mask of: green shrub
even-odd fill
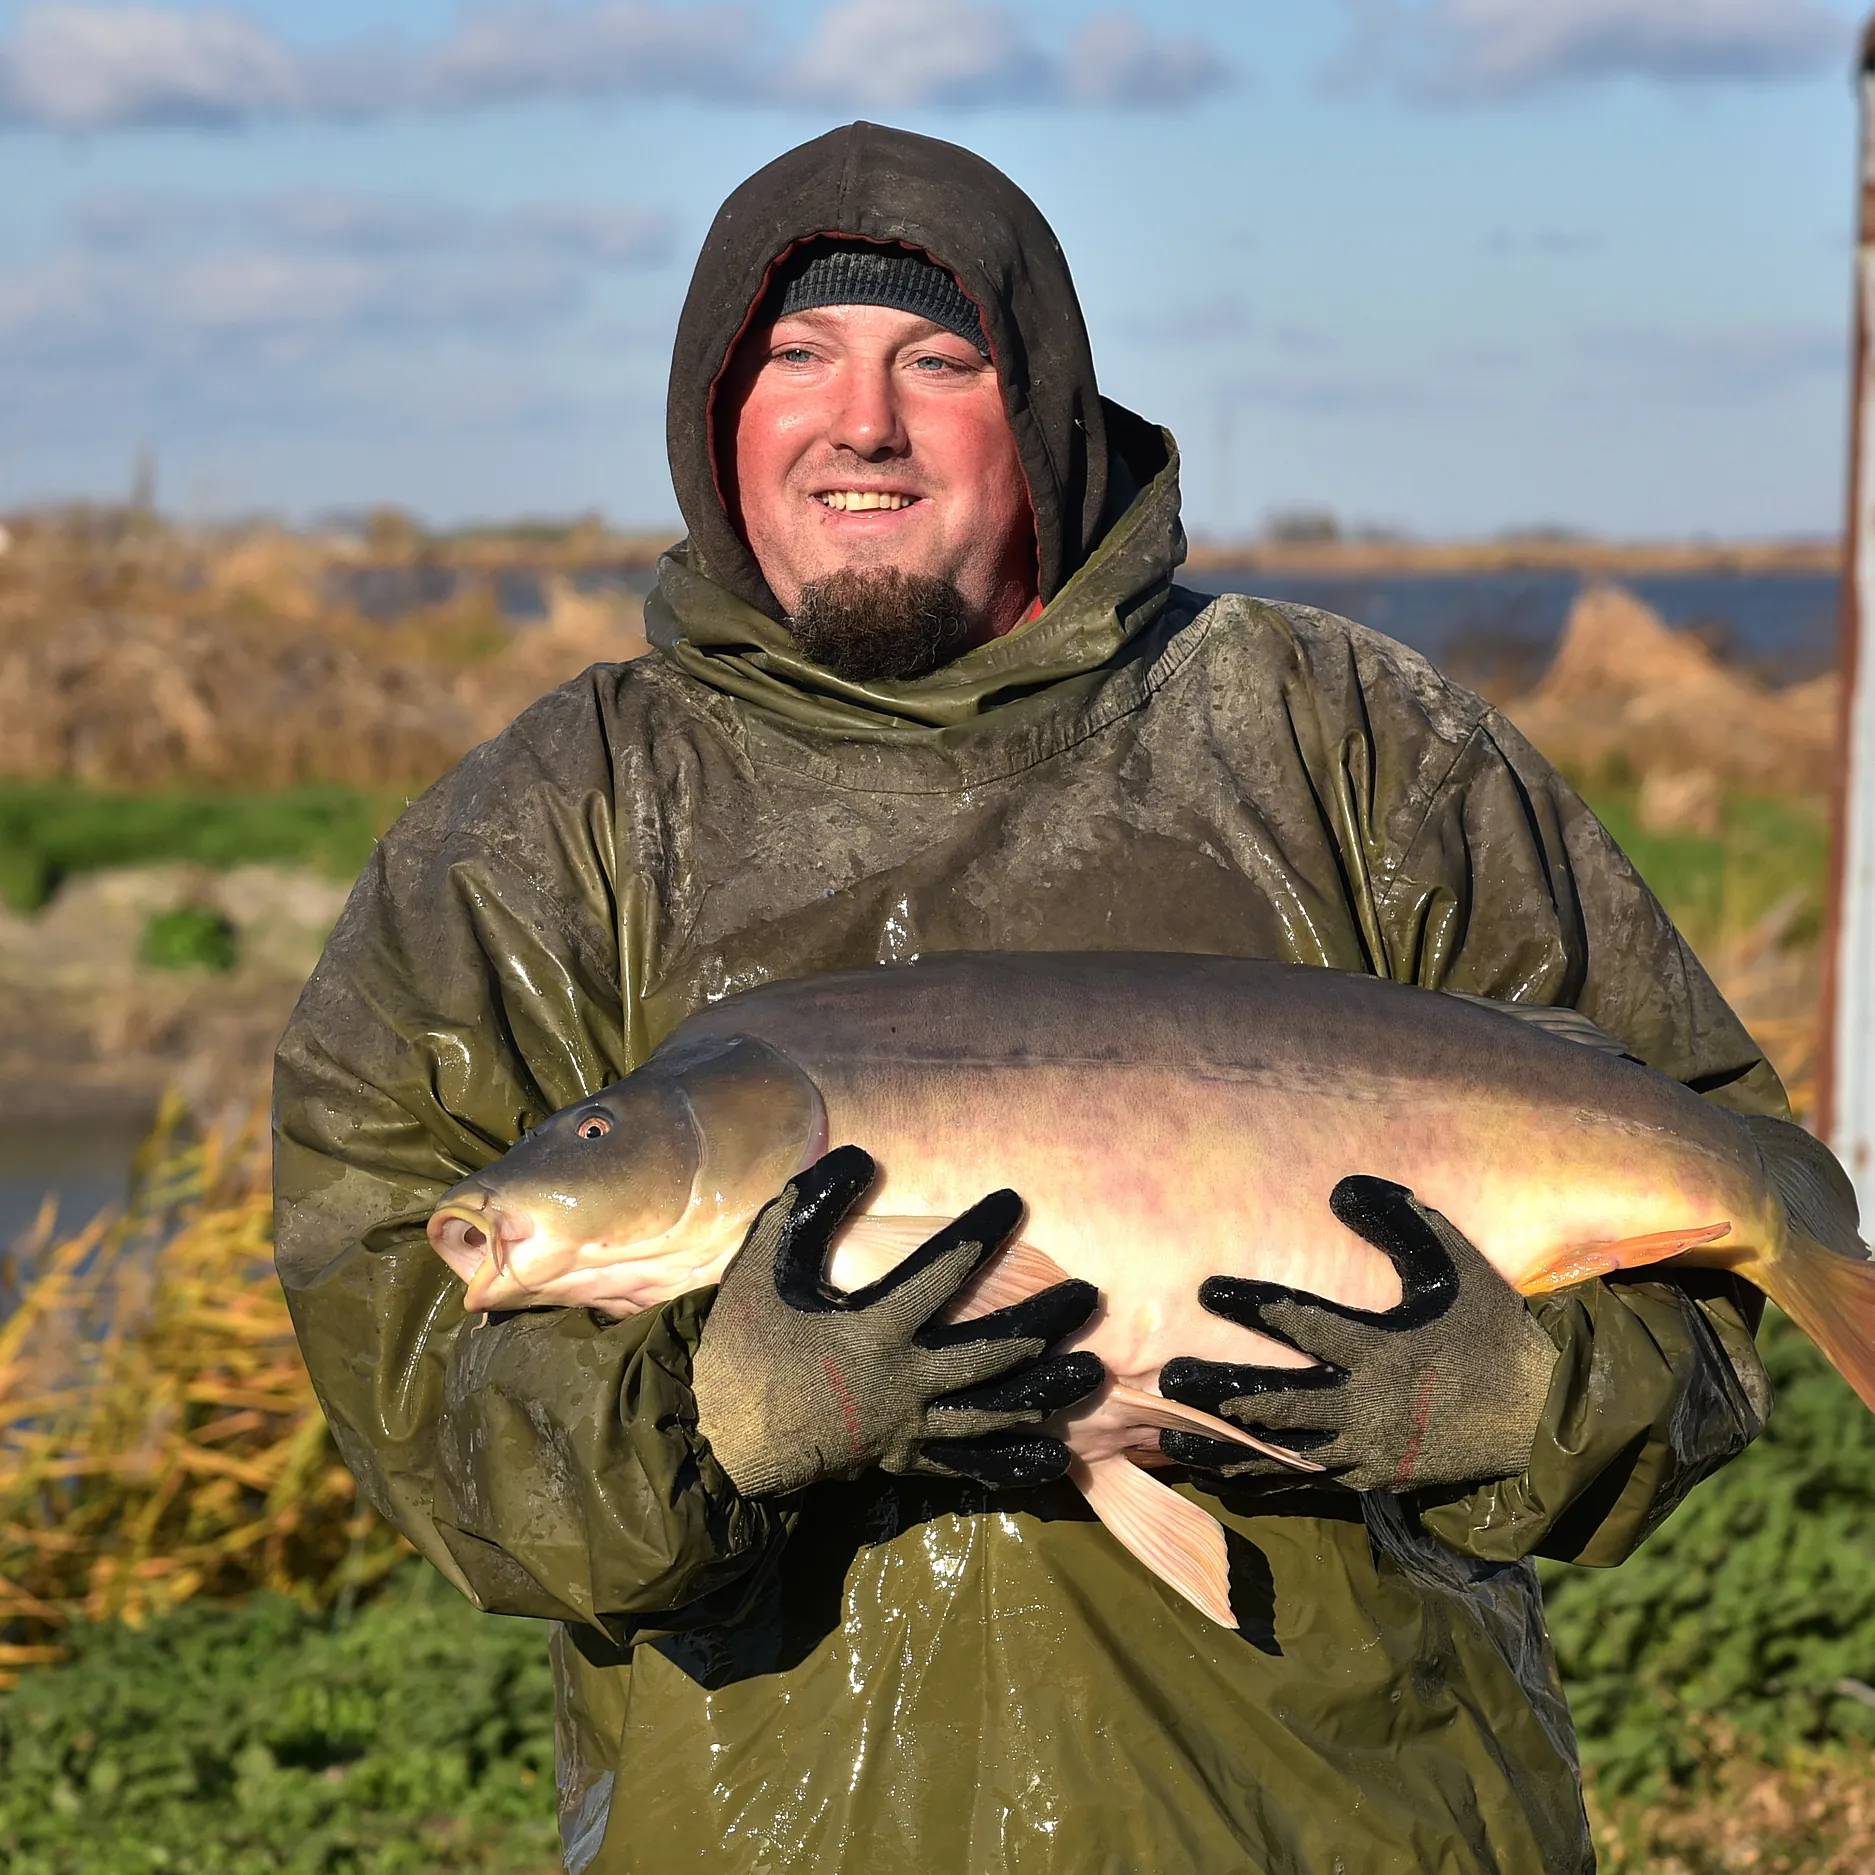
[[[544,1624],[478,1615],[425,1565],[406,1565],[391,1590],[338,1627],[275,1595],[234,1606],[196,1602],[134,1630],[115,1623],[74,1628],[70,1664],[27,1676],[0,1700],[0,1866],[17,1875],[369,1875],[543,1875],[557,1867],[550,1683]]]
[[[1785,1764],[1814,1748],[1875,1746],[1875,1419],[1796,1329],[1772,1314],[1759,1338],[1778,1396],[1767,1431],[1747,1453],[1697,1489],[1635,1556],[1613,1571],[1545,1567],[1550,1624],[1587,1762],[1604,1791],[1645,1793],[1680,1786],[1712,1770],[1715,1741]]]
[[[238,935],[232,922],[223,914],[209,907],[184,906],[153,914],[145,923],[139,948],[140,961],[158,968],[226,972],[235,968],[239,955]]]

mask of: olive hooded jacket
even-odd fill
[[[479,1607],[556,1623],[561,1818],[568,1868],[598,1872],[1008,1870],[1014,1875],[1166,1871],[1579,1870],[1593,1862],[1531,1555],[1614,1564],[1759,1427],[1768,1397],[1744,1297],[1721,1278],[1590,1283],[1535,1305],[1562,1352],[1528,1472],[1435,1502],[1232,1486],[1205,1501],[1242,1537],[1244,1632],[1223,1632],[1137,1567],[1063,1487],[1005,1493],[877,1474],[770,1502],[740,1498],[697,1433],[688,1377],[708,1292],[624,1321],[553,1309],[471,1320],[423,1232],[435,1196],[542,1117],[630,1070],[689,1011],[760,981],[950,950],[1137,949],[1263,956],[1583,1010],[1648,1062],[1731,1107],[1781,1112],[1774,1076],[1608,833],[1506,720],[1383,637],[1307,608],[1185,591],[1172,439],[1099,398],[1066,265],[1038,212],[995,171],[948,145],[855,125],[782,158],[725,204],[700,262],[673,365],[671,456],[691,536],[662,564],[650,612],[654,656],[585,672],[467,757],[401,817],[359,882],[279,1049],[276,1104],[279,1266],[310,1369],[341,1449],[371,1500]],[[823,230],[917,245],[950,267],[981,307],[1037,514],[1040,617],[919,681],[849,684],[799,658],[717,496],[708,420],[713,386],[777,255]]]

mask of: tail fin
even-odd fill
[[[1750,1274],[1819,1348],[1871,1409],[1875,1411],[1875,1262],[1859,1234],[1856,1192],[1830,1150],[1802,1129],[1783,1121],[1751,1115],[1745,1119],[1785,1213],[1788,1237],[1781,1254]]]

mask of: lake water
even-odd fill
[[[64,1120],[49,1127],[12,1125],[0,1129],[0,1245],[13,1245],[32,1228],[44,1199],[50,1192],[58,1203],[58,1235],[74,1232],[106,1209],[122,1205],[128,1199],[131,1162],[148,1129],[149,1118],[113,1112],[93,1120]],[[6,1311],[7,1298],[0,1294],[0,1315]]]
[[[1534,681],[1550,657],[1574,602],[1589,580],[1570,570],[1364,575],[1288,575],[1262,569],[1185,574],[1185,582],[1206,591],[1242,591],[1305,603],[1348,617],[1409,645],[1463,677],[1482,669]],[[1695,630],[1717,649],[1776,683],[1797,682],[1832,667],[1836,660],[1841,581],[1834,572],[1702,573],[1631,575],[1617,580],[1677,629]]]

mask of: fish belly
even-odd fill
[[[1328,1198],[1339,1179],[1354,1172],[1393,1180],[1448,1217],[1514,1286],[1524,1287],[1562,1251],[1727,1219],[1756,1222],[1764,1205],[1741,1164],[1623,1119],[1494,1092],[1412,1089],[1360,1078],[1339,1088],[1283,1089],[1253,1080],[1155,1067],[1030,1062],[926,1072],[882,1061],[870,1072],[822,1081],[832,1139],[861,1142],[881,1166],[867,1209],[874,1215],[951,1218],[990,1190],[1009,1185],[1026,1200],[1021,1240],[1102,1291],[1103,1309],[1081,1338],[1123,1383],[1151,1391],[1163,1362],[1175,1355],[1286,1366],[1306,1364],[1293,1348],[1214,1316],[1197,1301],[1204,1278],[1223,1274],[1280,1283],[1366,1310],[1397,1303],[1400,1283],[1388,1259],[1333,1218]],[[833,1264],[842,1287],[873,1279],[895,1258],[877,1249]]]

